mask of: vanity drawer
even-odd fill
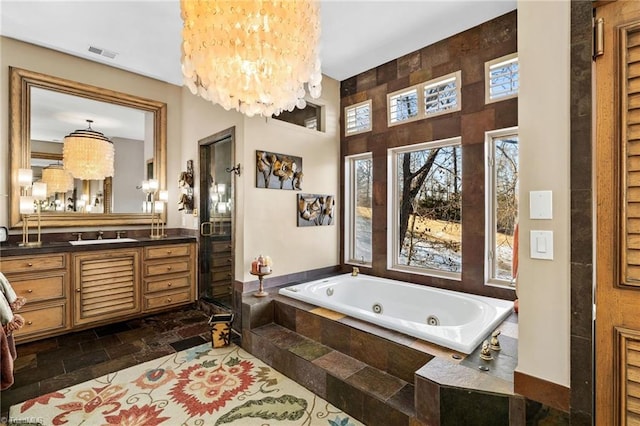
[[[26,339],[34,335],[43,334],[67,328],[66,311],[66,305],[62,303],[57,305],[52,305],[31,310],[27,309],[26,306],[18,312],[25,320],[25,324],[21,329],[14,332],[17,341]]]
[[[66,271],[53,273],[36,275],[37,274],[21,275],[10,277],[10,282],[17,296],[25,297],[28,304],[40,301],[64,297],[65,293]]]
[[[45,270],[65,268],[66,266],[66,254],[52,254],[50,255],[44,255],[13,257],[6,257],[2,259],[0,268],[4,274],[20,272],[40,271]]]
[[[164,274],[183,272],[189,271],[190,267],[190,259],[182,259],[180,260],[175,260],[165,261],[161,263],[145,263],[145,276],[163,275]]]
[[[171,257],[189,256],[191,253],[191,244],[177,244],[175,245],[170,245],[147,247],[144,248],[144,259],[155,259]]]
[[[187,303],[191,301],[191,293],[190,288],[181,292],[167,293],[161,295],[153,296],[145,296],[144,301],[144,309],[149,310]]]
[[[145,293],[150,293],[168,290],[181,288],[190,286],[191,282],[190,275],[173,278],[153,281],[145,281]]]

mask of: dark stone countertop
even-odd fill
[[[0,247],[0,257],[44,254],[66,252],[81,252],[107,250],[126,248],[161,245],[167,244],[190,243],[198,241],[194,236],[169,236],[161,239],[154,239],[147,237],[139,238],[135,238],[136,241],[124,242],[117,242],[76,245],[72,245],[69,241],[43,242],[41,246],[37,247],[22,247],[15,244],[9,244],[3,243]]]

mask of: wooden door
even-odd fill
[[[640,1],[618,1],[596,8],[596,19],[604,19],[604,54],[596,59],[596,138],[595,145],[596,167],[596,300],[597,312],[596,317],[595,416],[597,425],[640,425]]]
[[[75,310],[74,325],[80,325],[140,312],[139,283],[139,249],[120,249],[109,251],[101,251],[73,255],[74,275],[74,306]]]

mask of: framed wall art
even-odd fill
[[[299,193],[297,199],[297,223],[298,227],[317,226],[321,226],[332,225],[335,211],[335,195],[303,194]]]
[[[295,156],[264,151],[256,150],[256,187],[261,188],[290,189],[288,190],[301,190],[303,174],[302,169],[302,158]]]

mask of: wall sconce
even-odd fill
[[[18,176],[18,180],[21,187],[21,191],[19,209],[23,217],[23,227],[22,231],[23,235],[22,243],[18,246],[33,247],[41,245],[41,222],[40,218],[41,208],[41,202],[47,199],[47,187],[45,183],[41,182],[32,183],[33,174],[31,169],[19,169]],[[37,221],[37,237],[36,241],[29,241],[29,219],[34,213],[34,204]],[[31,190],[31,195],[28,195],[29,189]]]

